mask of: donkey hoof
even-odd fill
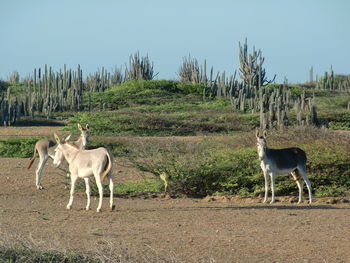
[[[113,205],[110,207],[110,211],[114,211],[116,206],[114,205]]]
[[[90,209],[90,207],[86,207],[86,211],[89,211]]]
[[[37,185],[37,190],[41,190],[44,189],[42,185]]]
[[[71,210],[71,206],[67,205],[66,209],[69,210]]]
[[[275,200],[273,200],[269,203],[271,204],[275,203]]]
[[[101,209],[97,209],[97,212],[100,213],[101,211]]]

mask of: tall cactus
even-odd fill
[[[153,62],[151,62],[148,56],[144,57],[140,57],[139,52],[138,52],[133,55],[130,56],[129,61],[129,65],[130,66],[126,67],[126,71],[125,76],[126,76],[126,80],[150,80],[155,79],[153,78],[159,74],[157,72],[155,75],[154,71],[153,66],[154,68]]]
[[[266,76],[266,72],[264,68],[263,69],[263,64],[265,59],[262,55],[261,50],[255,50],[255,47],[253,47],[253,52],[250,54],[248,54],[248,47],[247,40],[247,38],[242,46],[239,41],[239,48],[240,52],[239,56],[240,60],[240,75],[241,79],[245,86],[250,87],[260,87],[266,84],[273,82],[276,76],[272,80],[268,81]]]

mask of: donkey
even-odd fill
[[[312,202],[311,185],[306,172],[306,162],[307,160],[305,152],[299,148],[294,148],[272,149],[268,148],[266,138],[267,134],[266,129],[263,133],[263,137],[259,135],[259,131],[257,129],[256,133],[257,143],[257,150],[261,163],[261,167],[264,174],[265,184],[265,197],[263,203],[266,203],[268,195],[268,175],[270,175],[271,181],[271,185],[272,199],[270,203],[275,203],[275,180],[276,176],[280,174],[291,173],[298,187],[299,191],[298,205],[302,200],[303,179],[305,181],[307,186],[309,197],[309,205]]]
[[[111,212],[115,207],[113,204],[113,189],[114,187],[112,177],[113,157],[106,148],[102,147],[91,150],[81,150],[71,142],[69,142],[69,136],[63,141],[61,141],[57,134],[53,134],[58,145],[55,150],[55,154],[53,164],[56,166],[60,165],[63,156],[69,164],[69,168],[71,180],[70,198],[66,208],[71,210],[76,181],[79,177],[85,179],[87,200],[86,210],[90,210],[90,192],[89,177],[94,175],[99,192],[99,203],[97,208],[97,212],[101,211],[103,195],[103,190],[102,183],[105,177],[107,176],[109,180],[110,198],[110,206]]]
[[[54,156],[50,154],[50,151],[52,147],[56,146],[56,142],[51,140],[46,139],[42,139],[38,141],[35,144],[33,156],[30,160],[29,165],[28,163],[27,169],[30,169],[35,160],[36,152],[38,152],[40,161],[36,169],[36,187],[40,190],[44,188],[41,184],[42,171],[49,157],[53,159],[54,159]],[[81,132],[80,136],[77,141],[73,142],[76,144],[79,149],[85,149],[86,146],[88,142],[90,134],[89,133],[89,126],[87,123],[85,127],[83,127],[79,124],[78,123],[78,128]]]

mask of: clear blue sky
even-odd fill
[[[249,47],[255,46],[263,51],[268,78],[277,73],[277,82],[282,82],[285,75],[292,82],[303,82],[307,80],[307,73],[312,65],[316,73],[320,75],[332,65],[336,73],[350,74],[350,0],[200,0],[30,0],[0,0],[0,78],[6,79],[13,70],[17,70],[23,78],[30,74],[34,68],[49,64],[57,71],[65,64],[73,68],[80,64],[85,74],[96,71],[103,66],[110,70],[116,66],[124,66],[130,55],[138,51],[143,55],[148,54],[154,65],[159,79],[176,79],[178,69],[184,57],[190,55],[202,62],[206,58],[208,66],[214,66],[215,71],[224,71],[231,75],[239,66],[239,53],[238,42],[248,38]]]

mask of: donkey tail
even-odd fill
[[[109,174],[113,166],[113,157],[111,153],[107,150],[107,154],[108,162],[106,163],[104,172],[102,174],[101,182],[103,182],[105,177]]]
[[[27,167],[27,169],[30,169],[32,165],[34,162],[37,149],[36,148],[36,144],[34,147],[34,152],[32,158],[30,158],[30,161]]]

